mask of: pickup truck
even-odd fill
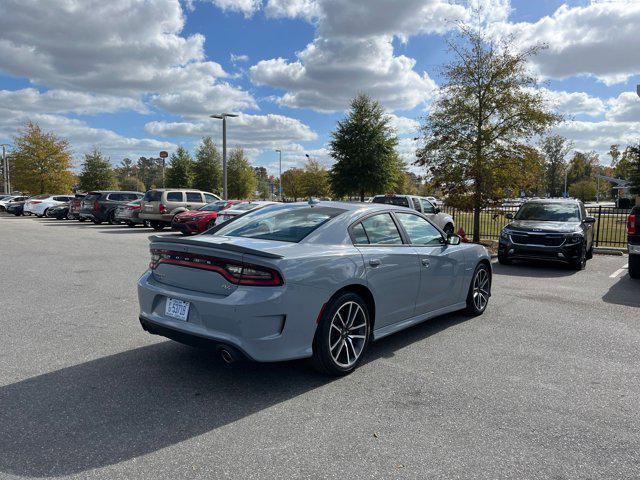
[[[640,279],[640,206],[636,205],[632,209],[629,215],[627,224],[628,244],[628,250],[629,256],[628,267],[629,277],[636,279]]]

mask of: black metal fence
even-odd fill
[[[596,218],[594,226],[594,245],[602,247],[626,247],[627,243],[626,227],[629,210],[612,207],[595,206],[597,207],[587,207],[588,214]],[[499,207],[482,209],[480,216],[480,239],[498,240],[500,232],[509,221],[505,216],[508,212],[515,215],[519,207]],[[467,237],[471,239],[473,235],[473,212],[461,210],[445,205],[441,210],[451,215],[454,219],[456,232],[462,229]]]

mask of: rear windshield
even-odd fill
[[[232,205],[229,209],[229,210],[240,211],[247,211],[255,208],[261,205],[258,204],[249,202],[245,202],[247,203],[243,203]]]
[[[390,196],[381,196],[373,198],[372,203],[386,204],[398,206],[409,207],[408,197]]]
[[[163,192],[155,190],[151,190],[146,192],[143,198],[145,202],[161,201],[162,193]]]
[[[251,238],[289,242],[295,243],[299,242],[316,229],[333,218],[345,211],[344,209],[325,207],[292,207],[285,205],[273,205],[250,212],[215,231],[214,235]]]
[[[220,202],[215,202],[205,205],[198,210],[203,211],[210,211],[217,212],[223,209],[224,207],[227,203],[226,201],[218,201]]]
[[[579,206],[574,203],[546,203],[532,202],[522,205],[515,216],[515,220],[542,221],[569,222],[580,222],[580,213]]]

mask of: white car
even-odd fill
[[[437,207],[441,207],[442,203],[441,201],[432,196],[427,196],[426,199],[430,201],[433,205]]]
[[[14,195],[0,195],[0,211],[5,211],[7,204],[11,201],[17,197]]]
[[[455,231],[455,225],[453,217],[446,213],[440,211],[440,209],[425,197],[421,197],[410,195],[402,195],[391,194],[387,195],[377,195],[373,198],[372,203],[386,204],[410,208],[422,213],[435,225],[447,234],[453,234]]]
[[[23,210],[24,214],[33,214],[40,218],[45,216],[48,209],[51,207],[67,203],[75,197],[72,195],[55,195],[43,194],[32,197],[27,200],[24,205]]]
[[[278,202],[264,201],[253,201],[249,202],[244,202],[233,205],[232,207],[221,211],[216,218],[215,225],[218,225],[227,221],[237,216],[248,212],[249,211],[269,205],[275,204]]]

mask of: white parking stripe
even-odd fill
[[[628,264],[625,264],[623,267],[617,270],[612,274],[608,277],[611,278],[616,278],[621,274],[625,272],[628,268]]]

